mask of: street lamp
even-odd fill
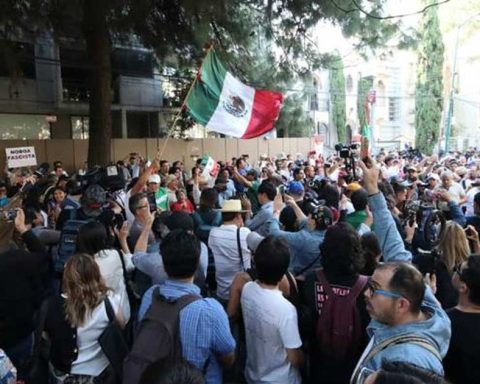
[[[480,12],[471,16],[458,25],[456,29],[456,35],[454,52],[453,67],[451,82],[451,88],[449,98],[449,106],[446,124],[445,129],[445,153],[447,154],[449,150],[449,142],[451,133],[452,123],[452,119],[454,104],[454,99],[455,79],[457,72],[458,47],[461,28],[473,19],[480,16]]]

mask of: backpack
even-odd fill
[[[356,306],[356,300],[358,296],[363,290],[368,280],[367,276],[359,275],[355,284],[351,287],[350,291],[347,295],[343,296],[335,294],[330,286],[322,269],[316,270],[317,280],[323,285],[325,300],[316,324],[316,337],[318,346],[321,353],[325,356],[329,356],[335,358],[342,358],[353,352],[357,351],[360,345],[362,336],[362,326],[359,312]]]
[[[124,360],[123,371],[123,383],[128,384],[135,384],[147,382],[152,382],[158,373],[173,365],[175,361],[182,360],[182,347],[180,342],[179,329],[179,314],[182,309],[189,304],[202,298],[192,294],[183,296],[174,301],[170,301],[161,295],[159,288],[154,290],[152,297],[152,303],[141,322],[131,351]]]
[[[61,232],[57,250],[57,257],[54,264],[54,268],[55,272],[59,273],[63,273],[64,266],[68,259],[76,252],[77,244],[77,239],[80,227],[91,220],[76,220],[78,211],[75,209],[68,209],[70,217],[65,223],[63,227]]]

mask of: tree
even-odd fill
[[[357,48],[378,47],[398,32],[398,23],[377,19],[382,13],[386,0],[358,0],[352,4],[348,1],[331,2],[308,0],[291,1],[273,0],[235,0],[104,0],[95,2],[91,0],[8,0],[2,7],[0,31],[8,38],[27,31],[35,35],[39,31],[54,32],[58,41],[85,47],[90,67],[90,115],[89,164],[104,164],[110,161],[110,149],[111,129],[110,106],[112,101],[111,82],[110,51],[114,42],[140,43],[149,48],[154,49],[162,65],[173,59],[177,66],[185,65],[195,69],[203,55],[202,50],[205,43],[214,39],[224,46],[226,54],[236,58],[248,56],[248,48],[253,40],[262,40],[267,46],[266,52],[275,63],[270,69],[270,78],[288,79],[292,73],[302,76],[323,64],[323,58],[309,34],[320,20],[328,20],[340,26],[345,36],[357,36]],[[365,5],[374,18],[365,14]]]
[[[347,138],[346,129],[346,106],[345,83],[345,78],[343,68],[343,61],[338,52],[333,58],[333,67],[329,69],[330,99],[331,105],[332,121],[333,125],[337,128],[338,142],[346,142]]]
[[[443,89],[443,74],[444,46],[438,20],[437,7],[431,7],[423,14],[421,29],[423,39],[419,50],[418,57],[417,79],[415,93],[415,126],[416,130],[415,141],[416,148],[422,152],[430,155],[438,142],[441,119],[442,119],[443,101],[442,97]]]

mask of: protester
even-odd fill
[[[245,376],[248,383],[302,383],[299,370],[303,362],[303,354],[300,348],[302,344],[299,333],[296,309],[289,301],[284,298],[279,288],[279,283],[287,271],[289,264],[289,251],[288,246],[283,240],[273,237],[266,237],[258,246],[255,252],[255,262],[257,274],[257,280],[253,282],[247,282],[242,290],[241,299],[241,304],[243,319],[245,326],[247,359],[246,361]]]
[[[398,361],[410,363],[442,375],[443,369],[441,362],[447,351],[451,335],[450,322],[447,315],[441,308],[429,287],[425,287],[421,273],[410,263],[412,256],[405,248],[399,234],[395,229],[395,224],[387,209],[385,201],[378,188],[379,167],[374,164],[370,169],[360,162],[363,173],[364,186],[369,195],[369,204],[376,224],[375,230],[383,249],[383,256],[386,263],[377,267],[369,282],[368,288],[365,293],[367,309],[372,319],[367,331],[371,338],[352,375],[352,382],[356,383],[363,369],[374,371],[380,368],[382,361]]]
[[[260,185],[258,189],[257,194],[258,201],[261,207],[259,211],[254,215],[256,216],[250,218],[252,211],[247,212],[247,219],[245,222],[245,226],[251,230],[256,232],[262,236],[266,236],[267,232],[267,222],[272,218],[273,212],[273,201],[277,193],[275,186],[271,183],[267,181],[263,181]],[[244,199],[244,203],[247,202],[247,208],[250,208],[249,200]]]
[[[25,223],[25,216],[22,209],[17,209],[14,221],[0,220],[0,344],[0,348],[4,351],[18,371],[18,379],[24,379],[27,373],[28,363],[32,355],[33,337],[33,331],[35,327],[35,313],[40,307],[42,296],[46,288],[43,283],[48,272],[49,260],[44,246]],[[28,249],[19,248],[14,238],[18,234]]]
[[[458,293],[458,303],[455,307],[448,310],[447,313],[452,323],[452,337],[447,354],[444,359],[445,375],[452,383],[475,383],[480,382],[480,367],[478,364],[480,353],[480,339],[478,329],[480,325],[480,255],[470,256],[467,260],[456,266],[452,280],[455,288]]]
[[[228,367],[233,364],[235,356],[235,342],[230,332],[227,316],[221,305],[214,299],[210,298],[196,300],[184,307],[180,314],[179,328],[183,354],[183,358],[198,368],[205,371],[206,384],[222,383],[222,366]],[[193,283],[194,275],[199,263],[200,247],[199,241],[193,236],[180,228],[169,233],[163,241],[160,248],[164,267],[169,278],[160,286],[155,285],[148,290],[143,297],[139,312],[140,322],[151,305],[152,297],[157,290],[168,299],[175,300],[185,295],[191,294],[199,296],[201,290]]]
[[[83,225],[80,229],[77,240],[77,248],[78,252],[89,255],[94,259],[98,266],[105,285],[110,290],[119,298],[119,302],[123,311],[122,315],[127,323],[130,318],[130,307],[128,299],[125,277],[127,273],[132,271],[134,267],[132,263],[132,255],[129,253],[125,254],[122,252],[113,248],[111,244],[113,240],[107,233],[106,228],[100,223],[94,222],[90,222]]]
[[[324,238],[326,227],[332,223],[332,216],[331,212],[327,207],[319,206],[312,204],[308,209],[308,216],[305,215],[292,197],[285,195],[285,200],[288,205],[292,207],[299,223],[297,232],[287,232],[280,229],[279,217],[281,211],[284,207],[282,197],[279,193],[274,200],[273,211],[273,218],[267,222],[267,233],[274,236],[285,238],[289,245],[291,258],[289,270],[295,275],[300,274],[317,266],[320,265],[321,257],[319,249]]]
[[[84,254],[76,254],[67,261],[63,277],[62,294],[53,297],[49,305],[44,327],[44,332],[51,342],[50,361],[50,374],[54,383],[60,383],[68,379],[72,383],[96,382],[103,383],[109,382],[114,374],[109,361],[99,342],[99,337],[109,324],[108,305],[115,316],[117,321],[122,326],[126,323],[120,297],[111,292],[105,284],[97,264],[91,256]]]
[[[245,227],[242,215],[248,212],[242,208],[240,200],[228,200],[221,209],[223,224],[218,227],[211,228],[208,241],[208,245],[213,254],[215,265],[215,270],[217,286],[217,296],[226,305],[229,298],[230,287],[237,272],[244,271],[251,267],[251,253],[247,246],[246,239],[251,230]]]

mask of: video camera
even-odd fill
[[[125,187],[125,180],[123,172],[121,168],[116,165],[111,165],[104,167],[96,166],[84,175],[81,179],[81,184],[83,191],[90,185],[97,184],[104,188],[107,192],[112,193],[122,189]]]
[[[17,213],[16,209],[10,209],[6,210],[0,210],[0,220],[9,221],[14,221],[17,215]]]
[[[343,158],[345,161],[345,168],[348,175],[347,183],[349,183],[356,180],[355,157],[358,156],[360,145],[355,143],[349,145],[338,143],[334,147],[338,153],[340,158]]]
[[[419,200],[411,200],[406,202],[403,212],[402,226],[404,226],[408,223],[411,227],[416,222],[418,226],[418,233],[422,236],[422,240],[429,246],[435,245],[439,240],[445,227],[446,219],[442,211],[435,208],[433,205],[425,203]]]
[[[404,150],[399,152],[399,156],[404,159],[412,160],[417,159],[421,160],[423,156],[422,156],[421,152],[417,149],[410,148],[406,150]]]

